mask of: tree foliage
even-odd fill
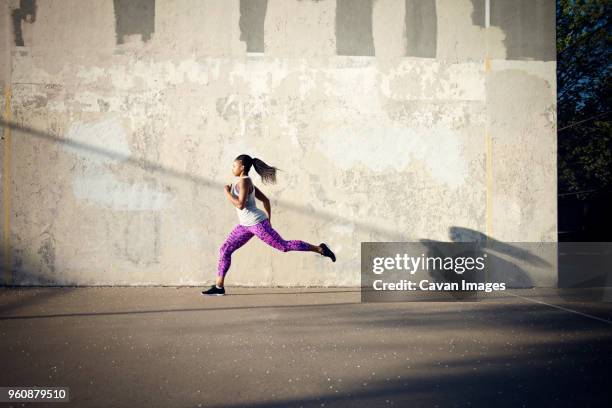
[[[609,189],[612,185],[612,128],[609,120],[611,107],[610,98],[611,84],[610,73],[612,65],[611,59],[612,39],[610,27],[610,18],[612,10],[612,0],[557,0],[557,37],[558,141],[559,193],[580,192],[579,197],[585,198],[590,194]]]

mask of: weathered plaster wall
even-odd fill
[[[10,182],[3,190],[4,224],[11,250],[5,282],[20,284],[202,284],[215,278],[219,246],[237,222],[234,208],[225,200],[221,186],[233,181],[230,172],[232,159],[242,152],[257,156],[280,168],[279,184],[267,186],[256,180],[273,202],[273,223],[284,238],[329,243],[339,257],[336,263],[310,253],[280,253],[254,238],[233,256],[227,284],[359,286],[361,241],[468,240],[482,236],[504,241],[556,241],[556,94],[554,50],[554,0],[533,2],[553,24],[549,44],[526,46],[504,29],[504,18],[481,23],[485,7],[475,0],[360,0],[358,8],[343,0],[310,0],[141,0],[137,9],[123,1],[35,1],[36,21],[19,20],[24,45],[16,45],[14,31],[7,28],[12,71],[7,87],[11,95],[12,145],[3,144],[3,157],[10,157]],[[531,271],[524,284],[553,285],[557,276]],[[22,4],[13,0],[3,6],[4,23]]]
[[[0,11],[0,88],[2,91],[2,95],[0,99],[0,117],[2,121],[0,124],[0,134],[3,150],[1,157],[2,163],[2,167],[0,171],[0,176],[3,193],[0,197],[0,203],[2,206],[2,245],[0,249],[0,281],[4,283],[12,281],[12,267],[11,252],[9,236],[10,236],[10,177],[7,173],[11,161],[6,159],[11,149],[11,144],[10,129],[3,124],[10,120],[10,103],[7,103],[10,96],[10,85],[11,51],[13,40],[10,10],[8,3],[1,4]]]
[[[0,7],[0,84],[4,91],[4,88],[8,83],[10,75],[9,68],[10,70],[10,56],[12,36],[11,33],[11,23],[9,11],[9,7]]]

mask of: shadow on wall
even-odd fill
[[[205,178],[165,167],[149,160],[123,156],[114,151],[90,146],[86,144],[64,139],[55,135],[35,129],[20,125],[14,122],[7,122],[0,119],[0,125],[6,126],[15,131],[26,133],[35,137],[71,146],[73,148],[85,151],[110,158],[114,160],[120,160],[125,164],[140,168],[153,173],[157,173],[177,179],[188,181],[203,187],[222,190],[225,184]],[[314,214],[320,219],[333,222],[342,222],[355,225],[356,229],[363,230],[383,239],[394,240],[402,240],[404,235],[385,228],[381,228],[369,223],[351,220],[344,217],[338,214],[319,210],[313,211],[312,207],[303,206],[280,200],[275,200],[276,204],[290,210],[303,214],[312,216]]]
[[[114,160],[120,161],[124,164],[140,168],[153,173],[157,173],[177,179],[188,181],[203,187],[214,189],[222,190],[225,184],[202,177],[168,168],[146,159],[134,158],[130,156],[125,156],[114,151],[88,145],[84,143],[67,140],[47,132],[20,125],[14,122],[7,122],[0,119],[0,125],[6,126],[15,131],[26,133],[32,136],[67,145],[75,149],[79,149],[87,152],[110,158]],[[381,228],[369,223],[352,220],[335,213],[319,210],[315,210],[311,207],[294,204],[283,200],[274,200],[276,204],[285,208],[302,214],[311,216],[316,215],[317,218],[336,223],[338,222],[356,225],[355,228],[372,234],[377,238],[392,240],[402,240],[404,235],[385,228]]]
[[[25,307],[33,306],[58,296],[67,294],[75,289],[73,286],[59,290],[48,286],[57,286],[57,281],[51,276],[23,267],[23,265],[30,265],[34,264],[33,260],[29,259],[22,254],[13,253],[11,258],[7,260],[2,252],[0,254],[0,281],[2,284],[0,290],[0,314],[4,315],[9,312]],[[28,287],[13,286],[13,284],[8,278],[13,270],[19,270],[20,281]],[[8,301],[2,295],[2,291],[11,291],[13,301]],[[19,293],[15,298],[15,291]]]
[[[474,256],[475,247],[487,254],[485,273],[480,275],[472,274],[457,275],[456,273],[444,274],[434,272],[429,275],[434,282],[455,282],[464,278],[472,282],[504,282],[507,288],[521,288],[550,287],[558,289],[555,293],[564,300],[569,301],[575,300],[577,295],[575,289],[592,289],[588,291],[582,291],[579,297],[592,301],[611,301],[610,290],[612,286],[612,272],[610,268],[612,261],[612,244],[604,242],[502,242],[473,229],[454,226],[449,229],[449,235],[452,242],[474,243],[455,254],[445,254],[439,248],[442,241],[420,240],[428,249],[428,256],[448,256],[452,257]],[[468,299],[465,293],[449,292]],[[542,281],[555,284],[541,284]]]
[[[62,144],[89,154],[98,155],[119,162],[123,165],[132,166],[153,174],[161,175],[177,180],[190,182],[200,187],[204,187],[222,192],[224,184],[207,178],[168,168],[146,159],[127,156],[109,149],[63,138],[54,134],[44,131],[21,125],[15,122],[0,120],[0,125],[9,128],[15,132],[14,139],[16,135],[27,135],[52,142]],[[354,226],[355,233],[364,233],[370,240],[393,241],[401,241],[405,239],[403,234],[384,228],[379,227],[371,223],[352,220],[335,213],[313,209],[311,206],[295,204],[281,200],[272,200],[280,207],[310,217],[315,217],[331,224],[346,224]],[[22,273],[18,265],[13,265],[15,276],[19,277]],[[42,284],[54,284],[50,280]],[[16,260],[20,254],[14,254]]]
[[[429,272],[430,280],[434,282],[447,282],[460,284],[461,279],[471,282],[504,282],[507,288],[532,288],[536,286],[532,277],[524,266],[528,266],[543,269],[554,267],[551,263],[530,251],[529,244],[518,243],[519,245],[502,242],[492,238],[481,232],[467,228],[454,226],[448,229],[451,242],[466,244],[455,246],[457,252],[451,253],[445,253],[446,249],[444,242],[432,240],[419,240],[427,249],[427,256],[434,257],[449,257],[453,259],[469,256],[473,257],[480,253],[486,254],[485,268],[481,272],[475,269],[461,274],[456,273],[452,270],[444,271],[433,270]],[[448,293],[466,299],[474,297],[476,292],[449,291]]]
[[[556,287],[564,289],[587,288],[594,288],[603,289],[612,287],[612,243],[606,242],[523,242],[509,243],[496,240],[477,231],[461,227],[452,227],[449,231],[452,241],[471,241],[484,243],[487,248],[507,257],[511,257],[531,267],[547,271],[552,268],[551,274],[556,272],[557,283]],[[530,287],[528,273],[515,264],[511,265],[504,259],[497,257],[489,259],[495,260],[494,267],[495,277],[503,279],[511,287]],[[556,260],[556,265],[533,253],[534,249],[545,255],[548,260],[552,259]],[[599,295],[605,292],[595,292],[590,300],[600,300],[605,297]],[[487,252],[491,256],[491,250]]]

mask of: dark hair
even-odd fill
[[[250,156],[246,154],[241,154],[234,160],[239,160],[244,165],[245,169],[244,171],[248,174],[250,170],[251,166],[253,166],[255,170],[261,177],[263,182],[266,183],[270,182],[272,183],[276,183],[276,171],[281,169],[268,165],[260,159]]]

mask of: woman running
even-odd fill
[[[224,279],[230,266],[232,253],[244,245],[255,235],[269,245],[283,252],[292,251],[313,251],[330,258],[334,263],[336,259],[334,254],[325,243],[315,246],[300,240],[284,240],[273,228],[270,223],[271,215],[270,201],[253,183],[248,174],[252,166],[261,177],[264,183],[270,182],[276,183],[276,168],[269,166],[260,159],[253,158],[243,153],[234,160],[232,170],[234,176],[241,177],[235,185],[228,185],[224,187],[227,198],[236,208],[238,215],[239,223],[231,232],[221,247],[219,257],[216,284],[211,286],[208,290],[202,291],[202,295],[213,295],[220,296],[225,294]],[[265,212],[257,207],[255,198],[259,199],[263,204]]]

